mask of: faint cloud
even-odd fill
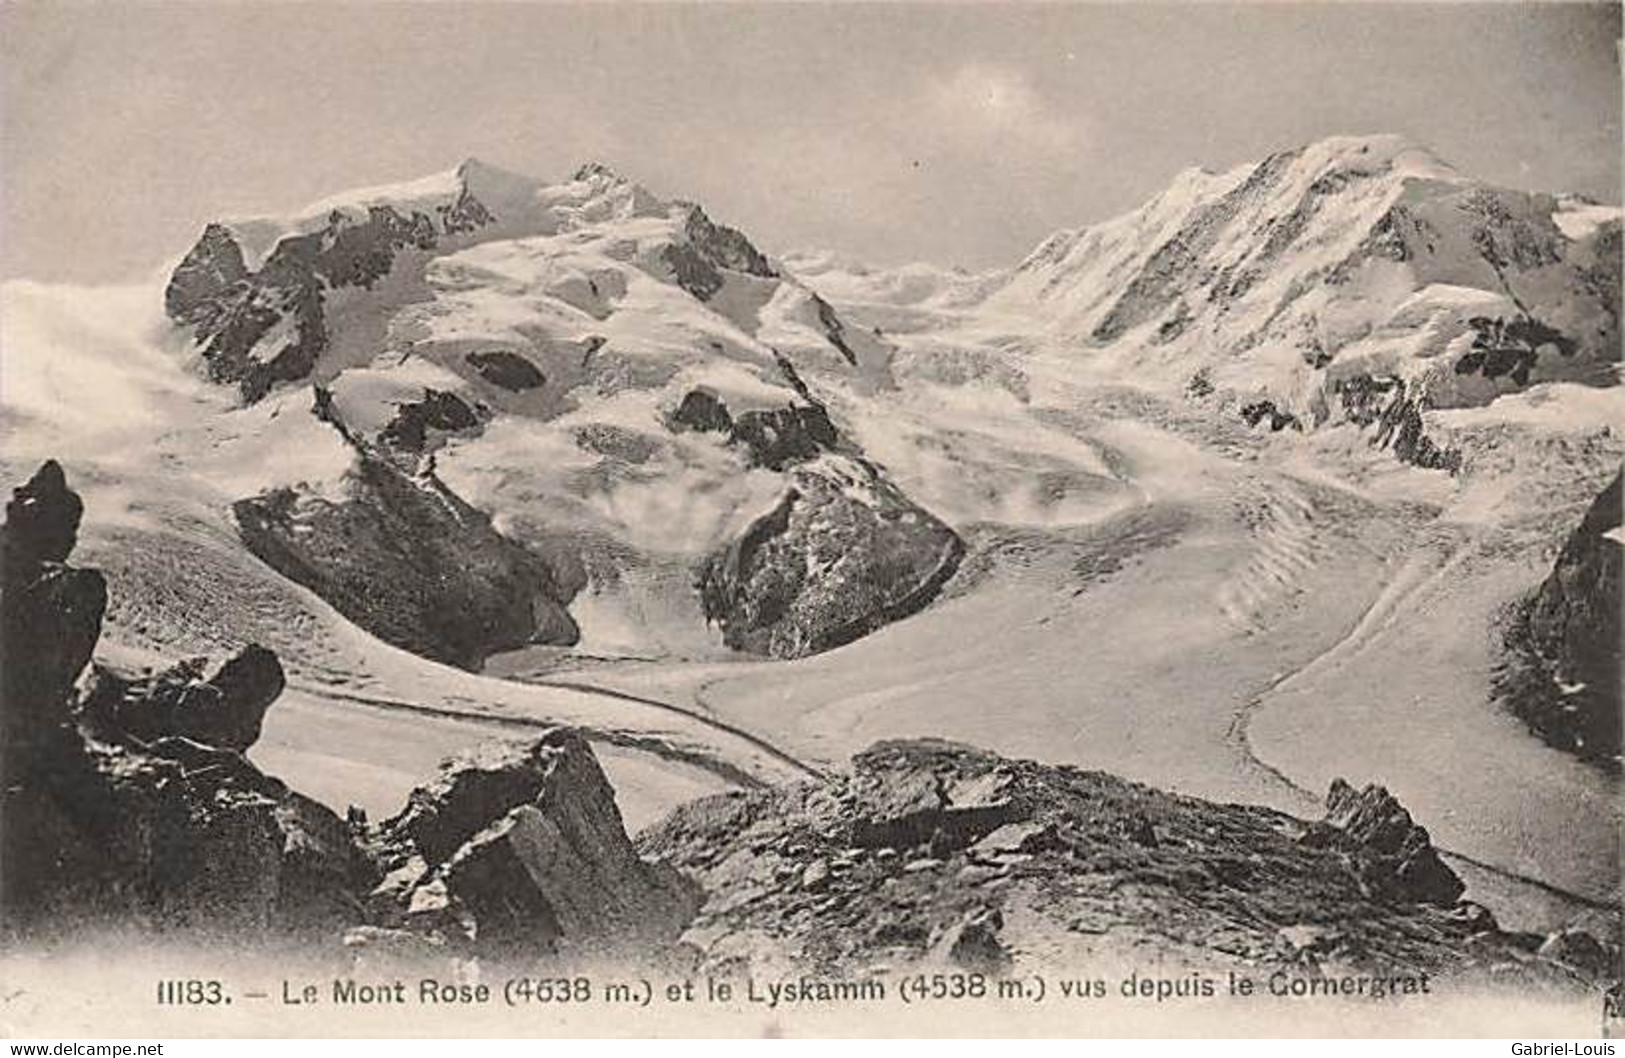
[[[1052,106],[1021,71],[974,61],[958,67],[949,77],[928,79],[923,94],[925,111],[940,131],[975,141],[997,141],[1051,151],[1066,151],[1081,147],[1085,140],[1083,121]]]

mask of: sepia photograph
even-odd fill
[[[1619,3],[371,2],[5,0],[0,29],[0,1036],[59,1047],[10,1054],[193,1054],[152,1041],[474,1037],[1131,1037],[1602,1040],[1625,1033],[1621,915],[1622,389],[1621,10]],[[114,1040],[141,1050],[62,1050],[64,1040]]]

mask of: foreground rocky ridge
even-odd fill
[[[1108,775],[1009,759],[959,744],[920,740],[880,744],[853,759],[853,772],[832,782],[713,797],[683,807],[639,837],[639,849],[699,879],[709,898],[685,936],[708,967],[863,976],[929,962],[996,974],[1026,961],[1057,966],[1147,966],[1150,959],[1168,971],[1236,966],[1288,968],[1315,975],[1481,975],[1490,979],[1576,983],[1617,973],[1618,952],[1583,934],[1525,935],[1501,932],[1488,908],[1459,900],[1464,887],[1406,811],[1384,789],[1333,784],[1323,821],[1305,822],[1268,809],[1218,804],[1164,793]]]
[[[106,589],[99,573],[64,564],[75,544],[82,505],[56,463],[48,463],[13,495],[4,527],[5,576],[0,592],[5,621],[4,788],[0,889],[8,930],[135,923],[182,929],[202,937],[260,931],[314,940],[352,920],[366,867],[338,816],[256,769],[242,757],[284,678],[274,656],[252,645],[212,671],[200,659],[145,677],[99,665],[92,668],[82,692],[74,688],[99,638]]]

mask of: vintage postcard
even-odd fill
[[[0,1034],[31,1038],[546,1036],[1607,1036],[1620,1029],[1621,508],[1621,8],[1616,4],[10,3],[0,8],[4,188],[0,459],[4,484],[0,843]]]

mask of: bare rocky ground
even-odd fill
[[[1607,973],[1615,956],[1587,934],[1537,935],[1500,932],[1489,909],[1459,899],[1463,885],[1432,848],[1427,834],[1384,789],[1333,784],[1323,820],[1307,821],[1266,809],[1175,796],[1103,773],[1018,761],[950,742],[884,742],[863,753],[833,782],[714,797],[684,807],[639,837],[640,848],[700,879],[710,897],[685,936],[717,970],[761,967],[861,976],[932,962],[997,975],[1019,964],[1083,967],[1154,967],[1160,972],[1290,969],[1317,975],[1434,975],[1552,987]]]

